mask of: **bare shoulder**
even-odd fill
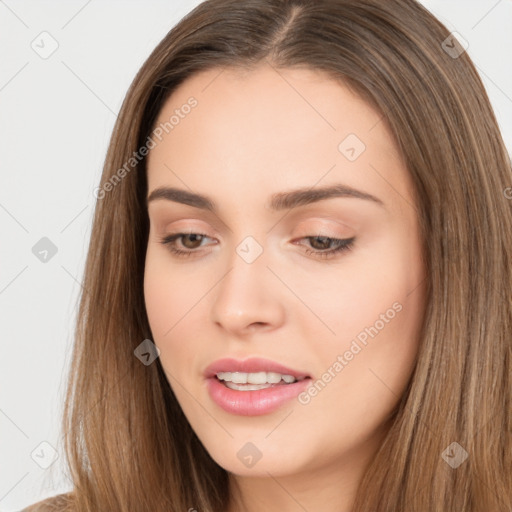
[[[25,508],[19,512],[72,512],[72,493],[66,493],[64,494],[60,494],[56,496],[45,499],[29,506]]]

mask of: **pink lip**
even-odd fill
[[[211,398],[216,404],[229,413],[248,416],[267,414],[277,409],[290,400],[294,398],[303,391],[311,382],[311,378],[307,373],[292,369],[270,360],[259,358],[252,358],[241,361],[229,358],[225,358],[216,361],[206,368],[204,374],[206,380],[208,392]],[[242,372],[253,373],[262,371],[279,373],[283,375],[291,375],[297,378],[305,378],[290,384],[277,383],[263,389],[248,391],[229,389],[215,375],[220,372]]]
[[[265,371],[266,372],[275,372],[284,375],[292,375],[297,379],[301,377],[310,377],[307,373],[288,368],[280,364],[273,361],[261,358],[250,358],[242,361],[231,358],[224,358],[216,361],[208,366],[204,372],[204,376],[207,378],[215,377],[218,372],[238,372],[253,373]]]
[[[246,391],[234,390],[227,387],[219,380],[215,377],[211,377],[206,380],[208,392],[212,400],[220,407],[227,412],[234,414],[246,416],[253,416],[271,413],[304,391],[311,383],[312,379],[308,378],[289,384],[272,384],[270,387],[258,390]]]

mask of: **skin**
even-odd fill
[[[213,459],[229,473],[233,499],[229,511],[350,511],[358,483],[387,431],[386,420],[396,407],[411,376],[417,354],[425,294],[421,246],[415,196],[410,176],[380,115],[344,85],[315,70],[275,68],[266,63],[251,70],[214,69],[194,75],[176,89],[160,113],[157,123],[164,122],[193,95],[199,103],[148,154],[148,193],[161,186],[175,187],[207,195],[219,206],[216,213],[162,199],[149,202],[150,232],[147,250],[144,287],[147,314],[163,368],[188,421]],[[256,416],[229,414],[210,399],[202,374],[207,365],[222,357],[245,359],[251,356],[264,357],[310,374],[315,381],[331,368],[331,380],[305,405],[294,399],[272,413]],[[353,197],[335,197],[288,210],[274,212],[265,206],[272,194],[303,187],[316,188],[342,183],[378,197],[384,205]],[[332,366],[364,329],[374,325],[397,302],[401,308],[365,346],[337,373]],[[332,248],[307,237],[324,236],[342,239],[356,237],[353,249],[325,259],[305,252],[309,249],[318,253]],[[202,242],[182,236],[173,245],[182,250],[196,251],[191,257],[174,256],[160,240],[163,236],[185,231],[208,235]],[[352,162],[337,147],[350,134],[356,134],[367,148]],[[250,265],[236,253],[237,246],[250,235],[264,250]],[[249,441],[263,454],[254,467],[246,467],[236,454]]]

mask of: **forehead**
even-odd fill
[[[257,197],[259,192],[281,191],[292,188],[343,183],[383,198],[400,209],[404,201],[413,204],[410,178],[392,138],[383,121],[382,115],[341,82],[334,80],[321,71],[306,69],[277,69],[267,63],[252,69],[216,68],[197,73],[185,81],[174,91],[161,110],[154,127],[160,127],[160,140],[154,138],[156,145],[149,153],[148,168],[148,191],[160,186],[182,186],[222,197],[223,190],[235,188],[249,197]]]

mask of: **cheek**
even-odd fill
[[[148,249],[145,266],[144,281],[144,294],[145,304],[149,322],[155,342],[162,338],[172,325],[172,316],[176,310],[177,298],[177,294],[173,292],[172,283],[169,277],[169,273],[165,271],[165,266],[159,257],[150,249]]]
[[[303,421],[308,421],[313,426],[322,423],[325,436],[332,439],[331,448],[335,450],[365,442],[384,422],[397,405],[405,390],[413,369],[418,347],[418,329],[421,312],[418,306],[415,293],[408,295],[410,290],[400,281],[394,281],[393,289],[381,290],[374,293],[365,294],[361,282],[360,297],[345,305],[343,316],[339,315],[335,328],[337,334],[336,341],[316,345],[315,351],[321,370],[313,385],[316,391],[310,390],[315,395],[302,397],[302,407]],[[313,418],[325,418],[325,411],[329,411],[330,424],[316,422]],[[368,291],[375,289],[370,285]]]
[[[357,417],[382,419],[394,406],[403,392],[412,372],[418,348],[419,335],[424,309],[424,275],[418,248],[414,240],[398,237],[384,241],[381,247],[365,254],[351,265],[351,269],[338,287],[330,287],[326,303],[333,304],[327,311],[326,320],[337,334],[332,343],[321,346],[323,367],[335,376],[318,396],[317,406],[321,409],[335,402],[341,403]]]
[[[189,333],[194,327],[194,323],[188,320],[193,311],[190,307],[198,301],[197,295],[199,291],[192,285],[193,281],[189,280],[190,286],[186,286],[187,279],[179,272],[173,271],[165,254],[160,254],[161,252],[150,247],[147,252],[144,277],[144,291],[145,305],[149,323],[153,337],[153,341],[160,350],[160,358],[163,368],[174,375],[173,361],[178,361],[183,365],[183,359],[186,355],[187,343],[180,343],[177,334],[181,327],[186,324]]]
[[[424,278],[424,270],[421,262],[419,245],[414,235],[407,236],[397,230],[376,238],[372,243],[358,248],[356,252],[342,259],[338,267],[325,268],[318,272],[313,282],[311,276],[302,279],[295,288],[328,329],[321,329],[322,337],[338,350],[347,350],[354,339],[360,341],[362,346],[369,345],[372,339],[380,339],[380,346],[386,345],[386,339],[391,344],[398,344],[409,337],[414,332],[423,311],[423,289],[421,285]],[[318,328],[316,334],[310,331],[309,336],[312,340],[318,338]],[[316,320],[316,327],[322,326]]]
[[[158,340],[170,339],[176,326],[186,318],[193,305],[198,302],[207,289],[207,282],[203,286],[190,274],[173,264],[169,256],[159,248],[150,246],[147,251],[144,276],[144,293],[146,309],[153,336]]]

